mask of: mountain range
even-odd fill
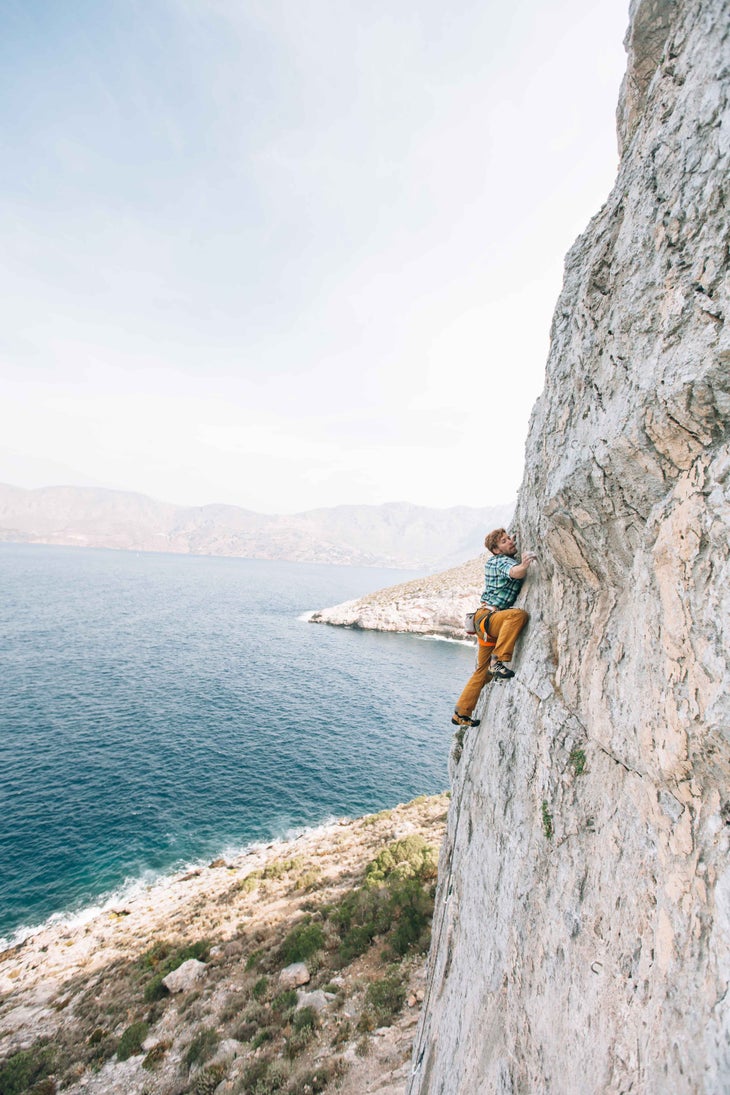
[[[54,486],[30,490],[0,483],[0,541],[64,545],[189,554],[234,556],[307,562],[433,570],[444,569],[474,557],[481,549],[486,530],[508,524],[515,505],[437,509],[399,502],[380,505],[345,505],[316,509],[290,515],[267,515],[230,505],[177,506],[136,493],[88,487]]]

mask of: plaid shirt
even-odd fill
[[[505,555],[497,555],[489,558],[485,565],[485,589],[480,601],[498,609],[506,609],[512,607],[521,589],[523,579],[509,578],[509,571],[516,563],[515,559]]]

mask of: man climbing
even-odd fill
[[[457,702],[451,722],[459,726],[478,726],[480,721],[470,718],[484,686],[491,679],[508,680],[515,674],[507,665],[511,660],[517,638],[527,622],[529,613],[513,606],[529,568],[536,557],[532,552],[524,552],[520,563],[514,563],[517,554],[515,541],[503,528],[491,531],[485,538],[485,547],[492,553],[485,565],[485,589],[481,599],[481,606],[475,614],[474,621],[479,645],[475,669]]]

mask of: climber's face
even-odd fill
[[[496,546],[496,554],[502,554],[513,558],[516,554],[516,542],[508,533],[504,533],[500,538]]]

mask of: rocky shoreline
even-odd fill
[[[308,616],[309,622],[372,630],[402,632],[439,636],[467,641],[464,629],[464,615],[478,606],[483,586],[483,558],[479,557],[445,571],[385,588],[363,597],[312,613]]]
[[[122,905],[98,911],[86,923],[49,925],[0,955],[0,1089],[7,1095],[48,1095],[62,1088],[71,1095],[232,1095],[254,1090],[300,1095],[336,1091],[349,1095],[394,1095],[404,1090],[423,985],[436,865],[449,799],[445,792],[355,820],[335,822],[303,835],[156,882]],[[421,917],[421,935],[411,939],[401,931],[416,913]]]

